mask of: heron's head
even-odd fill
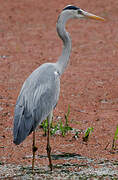
[[[70,5],[67,6],[63,9],[62,14],[67,14],[67,19],[74,18],[82,18],[80,19],[87,18],[91,18],[92,19],[104,21],[104,18],[102,18],[91,13],[89,13],[77,7]]]

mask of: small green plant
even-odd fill
[[[93,127],[88,127],[86,131],[85,132],[83,139],[83,141],[87,142],[89,137],[90,133],[93,132]]]
[[[117,125],[115,133],[113,140],[112,147],[112,149],[115,149],[116,148],[115,145],[116,140],[118,140],[118,125]]]
[[[62,136],[66,136],[64,135],[70,130],[71,130],[73,129],[69,126],[68,121],[69,116],[70,112],[70,106],[68,106],[68,110],[66,114],[65,115],[65,119],[66,121],[64,126],[61,120],[60,123],[59,130],[61,131],[62,135]]]
[[[51,127],[50,134],[53,135],[57,132],[58,128],[58,122],[57,124],[53,126],[51,122]]]
[[[66,127],[70,126],[68,124],[68,120],[70,112],[70,106],[68,104],[68,110],[66,114],[65,115],[65,121],[66,119],[65,125]]]
[[[45,122],[44,120],[40,126],[42,129],[43,127],[44,135],[45,137],[47,135],[48,125],[48,119],[45,120]]]
[[[68,110],[66,114],[65,115],[65,124],[63,124],[62,120],[58,121],[56,125],[53,125],[51,122],[50,129],[50,134],[53,135],[54,135],[59,129],[61,133],[63,137],[64,137],[66,133],[70,130],[71,130],[73,129],[69,126],[68,122],[70,111],[70,106],[68,106]],[[46,136],[48,128],[48,121],[46,118],[45,122],[44,120],[40,127],[42,127],[44,131],[44,136]]]

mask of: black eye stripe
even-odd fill
[[[65,7],[63,10],[63,11],[66,10],[79,10],[81,8],[77,8],[79,7],[68,5],[70,6]]]
[[[79,8],[78,10],[78,14],[82,14],[82,12]]]

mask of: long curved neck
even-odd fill
[[[69,18],[70,17],[63,15],[65,14],[63,14],[59,16],[57,23],[57,31],[60,38],[62,39],[63,43],[63,48],[61,56],[59,57],[57,62],[56,63],[58,69],[60,74],[61,75],[64,71],[68,64],[71,50],[71,40],[69,36],[68,32],[66,32],[65,27],[66,22]]]

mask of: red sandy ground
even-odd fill
[[[32,134],[19,146],[15,146],[12,141],[13,139],[12,134],[14,107],[21,87],[24,81],[33,70],[43,63],[48,62],[55,62],[61,53],[62,48],[62,44],[56,33],[56,22],[59,14],[65,5],[70,4],[78,6],[88,11],[106,18],[106,22],[98,22],[91,20],[72,20],[68,22],[67,29],[70,33],[72,38],[72,51],[70,59],[70,63],[61,80],[61,89],[60,98],[54,114],[56,121],[56,116],[60,116],[63,117],[66,112],[69,104],[71,112],[69,120],[72,127],[78,129],[84,130],[88,127],[94,127],[94,131],[87,144],[83,142],[82,137],[77,140],[72,139],[72,134],[70,133],[64,137],[58,135],[51,137],[52,154],[57,154],[60,152],[73,153],[77,153],[83,156],[100,159],[101,158],[117,160],[118,158],[118,154],[116,150],[113,155],[110,151],[112,145],[112,141],[118,122],[118,17],[118,1],[110,0],[101,0],[97,1],[85,0],[81,0],[73,2],[72,0],[59,1],[35,0],[1,0],[0,11],[0,161],[4,163],[31,164],[31,158],[25,159],[22,157],[32,155]],[[37,146],[39,147],[37,154],[42,155],[46,155],[46,137],[43,137],[43,131],[38,129],[36,136]],[[44,165],[48,164],[47,158],[43,160],[37,159],[37,165],[41,164]],[[108,143],[110,143],[106,151],[105,148]]]

